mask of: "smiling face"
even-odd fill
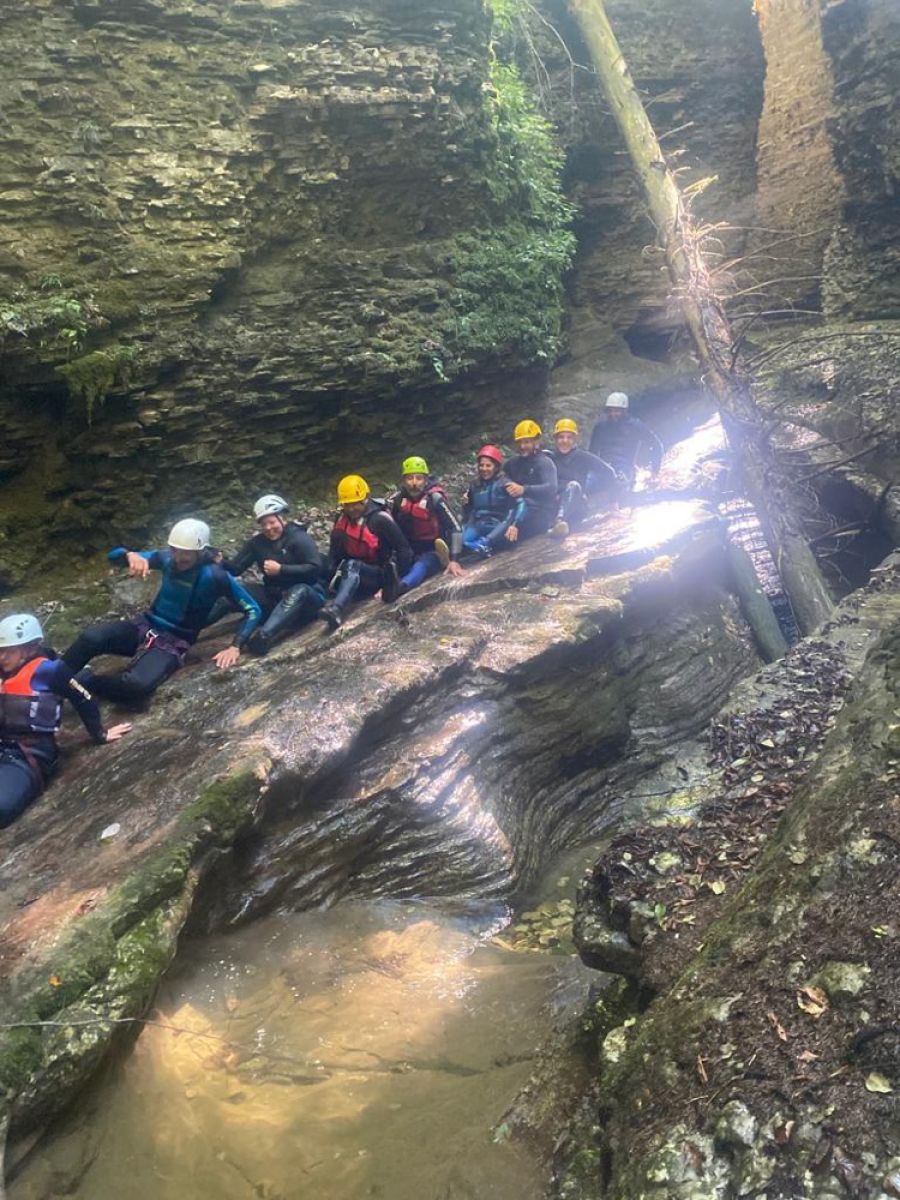
[[[537,452],[539,445],[539,438],[520,438],[516,443],[516,448],[518,453],[523,456],[532,456]]]
[[[409,497],[413,499],[419,498],[424,491],[427,481],[427,477],[421,473],[411,473],[403,476],[404,489]]]
[[[273,542],[280,537],[284,529],[284,522],[281,516],[274,514],[267,514],[258,521],[259,528],[264,537]]]
[[[555,434],[554,438],[556,447],[560,454],[565,455],[571,452],[575,447],[577,440],[577,435],[569,431],[563,431]]]
[[[351,521],[357,521],[363,516],[366,505],[365,501],[352,502],[354,503],[344,504],[342,507],[343,514]]]
[[[499,472],[500,466],[494,459],[484,456],[478,458],[477,463],[477,469],[479,477],[483,482],[488,482],[494,478]]]

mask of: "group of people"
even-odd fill
[[[631,489],[642,447],[653,475],[659,470],[663,446],[651,428],[628,413],[628,396],[612,392],[592,433],[589,451],[578,446],[578,424],[568,417],[555,422],[553,450],[542,450],[540,425],[526,418],[514,430],[516,454],[506,460],[497,445],[483,445],[477,452],[477,474],[466,490],[459,518],[422,456],[409,456],[402,464],[402,486],[389,500],[376,500],[361,475],[347,475],[337,485],[339,512],[332,528],[328,553],[323,554],[302,524],[290,518],[288,502],[274,492],[261,497],[253,507],[257,530],[232,558],[210,547],[210,526],[196,518],[181,519],[171,528],[166,549],[136,551],[117,546],[107,557],[141,579],[153,569],[162,575],[158,593],[143,617],[94,624],[79,635],[60,658],[47,648],[39,621],[31,614],[15,614],[0,621],[0,827],[10,824],[43,790],[57,766],[56,740],[64,699],[70,699],[95,743],[113,741],[130,732],[130,724],[103,727],[96,697],[128,706],[140,705],[180,666],[202,629],[234,611],[243,615],[230,646],[213,656],[218,669],[237,664],[244,650],[263,656],[277,640],[318,618],[335,631],[351,602],[379,595],[390,603],[441,572],[462,575],[461,558],[484,559],[542,532],[562,539],[585,519],[594,503],[612,505]],[[123,671],[95,673],[87,664],[103,653],[130,659]],[[239,580],[251,567],[257,569],[260,582]]]

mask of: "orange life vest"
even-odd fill
[[[0,736],[15,736],[55,734],[60,729],[62,714],[62,700],[51,692],[39,692],[35,690],[32,681],[37,669],[48,661],[47,657],[39,656],[29,660],[11,677],[0,680]]]

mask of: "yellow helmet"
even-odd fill
[[[338,502],[342,505],[356,503],[366,500],[370,493],[370,488],[366,481],[358,475],[349,475],[341,479],[337,487]]]
[[[564,432],[566,432],[578,435],[579,430],[575,420],[568,418],[562,418],[555,423],[554,430],[554,435]]]
[[[519,422],[516,426],[514,432],[514,440],[536,438],[540,437],[542,432],[540,427],[534,420],[526,419]]]

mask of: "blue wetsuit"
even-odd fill
[[[204,557],[193,567],[185,571],[177,571],[171,550],[137,551],[162,577],[160,588],[148,612],[139,620],[106,622],[86,629],[62,656],[73,672],[80,672],[91,659],[100,654],[115,654],[133,658],[125,670],[117,674],[100,676],[86,671],[80,678],[96,695],[126,703],[141,703],[170,675],[182,665],[185,654],[209,619],[210,612],[218,599],[224,597],[246,614],[233,640],[238,650],[243,647],[261,618],[261,607],[233,576]],[[110,562],[125,563],[128,551],[120,546],[109,553]]]
[[[486,482],[479,477],[470,484],[464,499],[463,510],[463,544],[466,549],[485,556],[513,545],[505,539],[506,530],[512,525],[520,525],[525,516],[526,504],[524,497],[517,500],[508,495],[505,489],[508,479],[501,471],[492,479]]]

